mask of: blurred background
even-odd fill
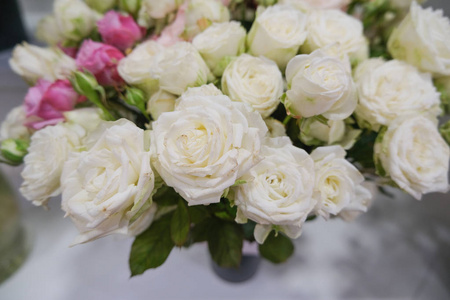
[[[450,194],[429,194],[421,202],[394,190],[394,198],[379,195],[370,211],[353,223],[346,223],[340,220],[325,221],[321,220],[306,224],[303,236],[296,241],[296,251],[294,257],[286,264],[277,266],[264,261],[256,277],[246,283],[235,285],[219,280],[212,271],[206,245],[196,245],[190,249],[174,250],[164,265],[141,276],[129,279],[128,256],[132,239],[110,237],[72,248],[67,247],[76,235],[76,229],[59,208],[59,198],[52,199],[49,212],[35,206],[17,195],[21,204],[23,219],[31,246],[31,252],[26,262],[18,272],[0,286],[0,300],[31,299],[35,300],[146,299],[346,299],[410,299],[439,300],[450,299]],[[2,50],[0,54],[0,120],[4,119],[9,110],[22,102],[28,86],[8,68],[8,60],[11,54],[10,50]],[[51,12],[53,0],[18,0],[25,31],[31,40],[38,20]],[[1,169],[17,192],[21,182],[20,175],[21,169],[0,165]],[[425,5],[444,9],[446,15],[450,17],[450,0],[429,0]],[[21,28],[11,26],[6,19],[1,19],[0,33]],[[13,8],[3,4],[11,0],[1,0],[0,9]]]

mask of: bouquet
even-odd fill
[[[186,247],[199,242],[207,242],[212,259],[222,267],[239,267],[244,241],[258,243],[261,256],[274,263],[285,262],[293,252],[292,240],[300,237],[304,223],[316,218],[352,220],[369,209],[375,187],[393,186],[420,200],[424,193],[448,191],[450,122],[438,127],[438,116],[450,112],[450,22],[441,11],[421,7],[418,2],[391,0],[320,1],[304,0],[157,0],[55,0],[53,13],[38,24],[37,37],[48,43],[50,47],[40,47],[24,43],[14,47],[10,67],[30,85],[23,104],[12,110],[2,124],[0,133],[2,162],[15,165],[23,164],[21,193],[35,205],[45,207],[50,198],[61,195],[61,208],[80,231],[73,244],[85,243],[114,233],[135,236],[129,260],[132,276],[163,264],[174,247]]]

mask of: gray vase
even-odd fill
[[[260,264],[261,258],[259,255],[247,255],[243,254],[241,262],[239,268],[227,268],[221,267],[212,260],[212,267],[214,271],[219,277],[228,282],[237,283],[246,281],[252,278],[256,274]]]

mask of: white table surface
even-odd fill
[[[353,223],[346,223],[340,220],[326,221],[320,220],[306,224],[303,236],[297,240],[295,255],[284,265],[274,265],[264,261],[255,277],[247,282],[239,284],[227,283],[216,277],[210,266],[209,255],[205,244],[196,245],[189,249],[173,250],[165,264],[156,270],[147,271],[144,275],[131,278],[128,268],[128,257],[132,240],[127,238],[107,237],[88,244],[69,248],[69,244],[76,235],[76,231],[69,219],[64,219],[59,206],[59,198],[52,199],[49,212],[36,207],[19,196],[24,224],[32,245],[32,250],[26,262],[18,272],[0,286],[0,300],[84,300],[109,299],[113,300],[144,299],[375,299],[450,299],[450,194],[429,194],[420,202],[398,192],[395,200],[379,196],[371,210]],[[10,71],[7,65],[8,52],[0,52],[0,121],[11,108],[21,103],[26,92],[26,85]],[[21,185],[20,169],[2,165],[1,168],[16,189]]]

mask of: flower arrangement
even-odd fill
[[[185,247],[198,242],[207,242],[212,259],[222,267],[239,267],[244,241],[256,242],[263,257],[275,263],[285,262],[293,252],[292,240],[301,236],[304,223],[318,217],[329,219],[337,217],[350,221],[367,211],[372,201],[373,187],[394,186],[420,200],[424,193],[448,191],[450,124],[439,126],[437,116],[450,112],[450,23],[440,10],[425,9],[415,2],[392,0],[317,1],[307,0],[185,0],[55,0],[53,14],[39,22],[37,37],[51,45],[45,48],[24,43],[15,47],[10,62],[11,68],[31,85],[23,104],[12,110],[2,124],[0,134],[2,162],[14,165],[23,164],[21,193],[36,206],[45,206],[51,197],[62,195],[61,207],[80,232],[73,244],[85,243],[112,234],[136,236],[130,255],[130,272],[135,275],[163,264],[174,247]]]

